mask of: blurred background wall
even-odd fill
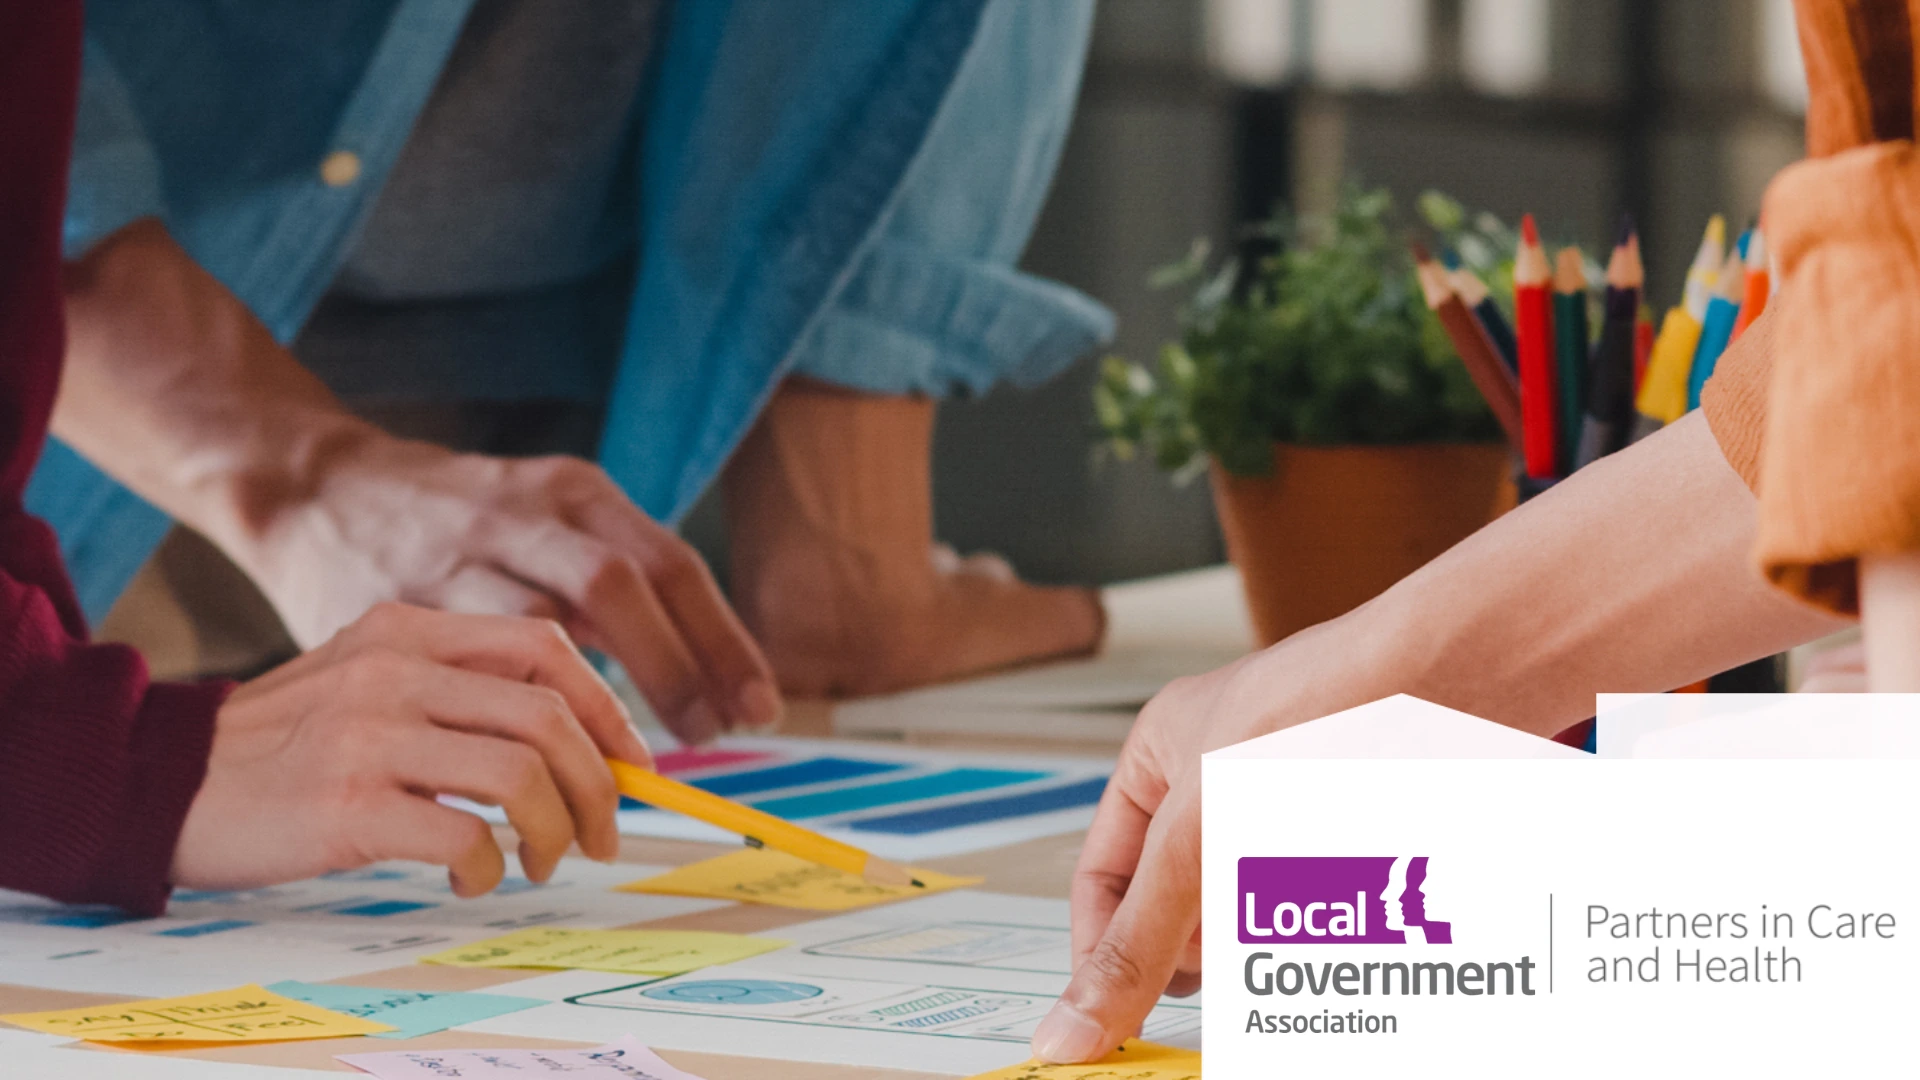
[[[1769,177],[1799,156],[1805,88],[1789,0],[1102,0],[1080,112],[1052,200],[1025,262],[1031,270],[1068,282],[1109,304],[1119,316],[1118,352],[1145,359],[1173,332],[1176,296],[1148,288],[1150,269],[1182,256],[1195,236],[1228,239],[1235,222],[1260,216],[1277,201],[1308,210],[1324,207],[1346,176],[1390,187],[1406,200],[1432,186],[1511,220],[1531,209],[1552,241],[1599,247],[1623,209],[1641,220],[1656,308],[1676,302],[1685,268],[1709,214],[1724,211],[1736,225],[1753,216]],[[940,415],[935,487],[941,534],[964,550],[997,549],[1037,580],[1106,582],[1216,562],[1224,558],[1204,482],[1179,490],[1145,464],[1096,460],[1087,399],[1097,357],[1042,390],[949,404]]]

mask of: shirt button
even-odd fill
[[[357,154],[346,150],[336,150],[325,157],[320,168],[320,177],[330,187],[344,187],[357,180],[361,171],[361,160]]]

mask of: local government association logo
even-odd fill
[[[1425,908],[1429,858],[1424,856],[1362,858],[1245,857],[1238,860],[1239,942],[1250,945],[1363,944],[1452,944],[1452,923],[1430,920]]]

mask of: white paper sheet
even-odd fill
[[[782,928],[793,946],[752,960],[655,981],[573,972],[515,983],[515,994],[552,1000],[552,1005],[482,1022],[462,1030],[595,1042],[628,1031],[654,1047],[764,1058],[968,1075],[1025,1061],[1032,1031],[1067,983],[1067,904],[1057,901],[962,891]],[[1163,1002],[1149,1018],[1144,1038],[1197,1048],[1200,1016],[1198,999]]]
[[[510,875],[499,891],[466,901],[452,896],[441,868],[393,862],[295,884],[235,893],[178,892],[164,917],[135,921],[105,909],[65,907],[22,894],[0,892],[0,981],[55,989],[126,994],[129,998],[193,993],[225,986],[293,979],[320,981],[407,964],[427,953],[530,926],[610,927],[725,906],[717,901],[611,892],[612,887],[661,871],[658,866],[608,866],[581,859],[565,859],[549,884],[533,885],[518,876],[517,862],[510,860]]]
[[[563,1074],[583,1080],[701,1080],[696,1076],[671,1066],[634,1038],[629,1037],[586,1050],[426,1050],[338,1055],[336,1059],[383,1080],[448,1080],[451,1076],[470,1080],[524,1080],[527,1076]]]

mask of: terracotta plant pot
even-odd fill
[[[1215,463],[1212,476],[1215,501],[1230,556],[1241,571],[1254,625],[1263,646],[1359,607],[1492,520],[1513,504],[1510,455],[1499,445],[1423,444],[1400,446],[1310,447],[1276,445],[1273,475],[1253,478],[1231,475]]]

